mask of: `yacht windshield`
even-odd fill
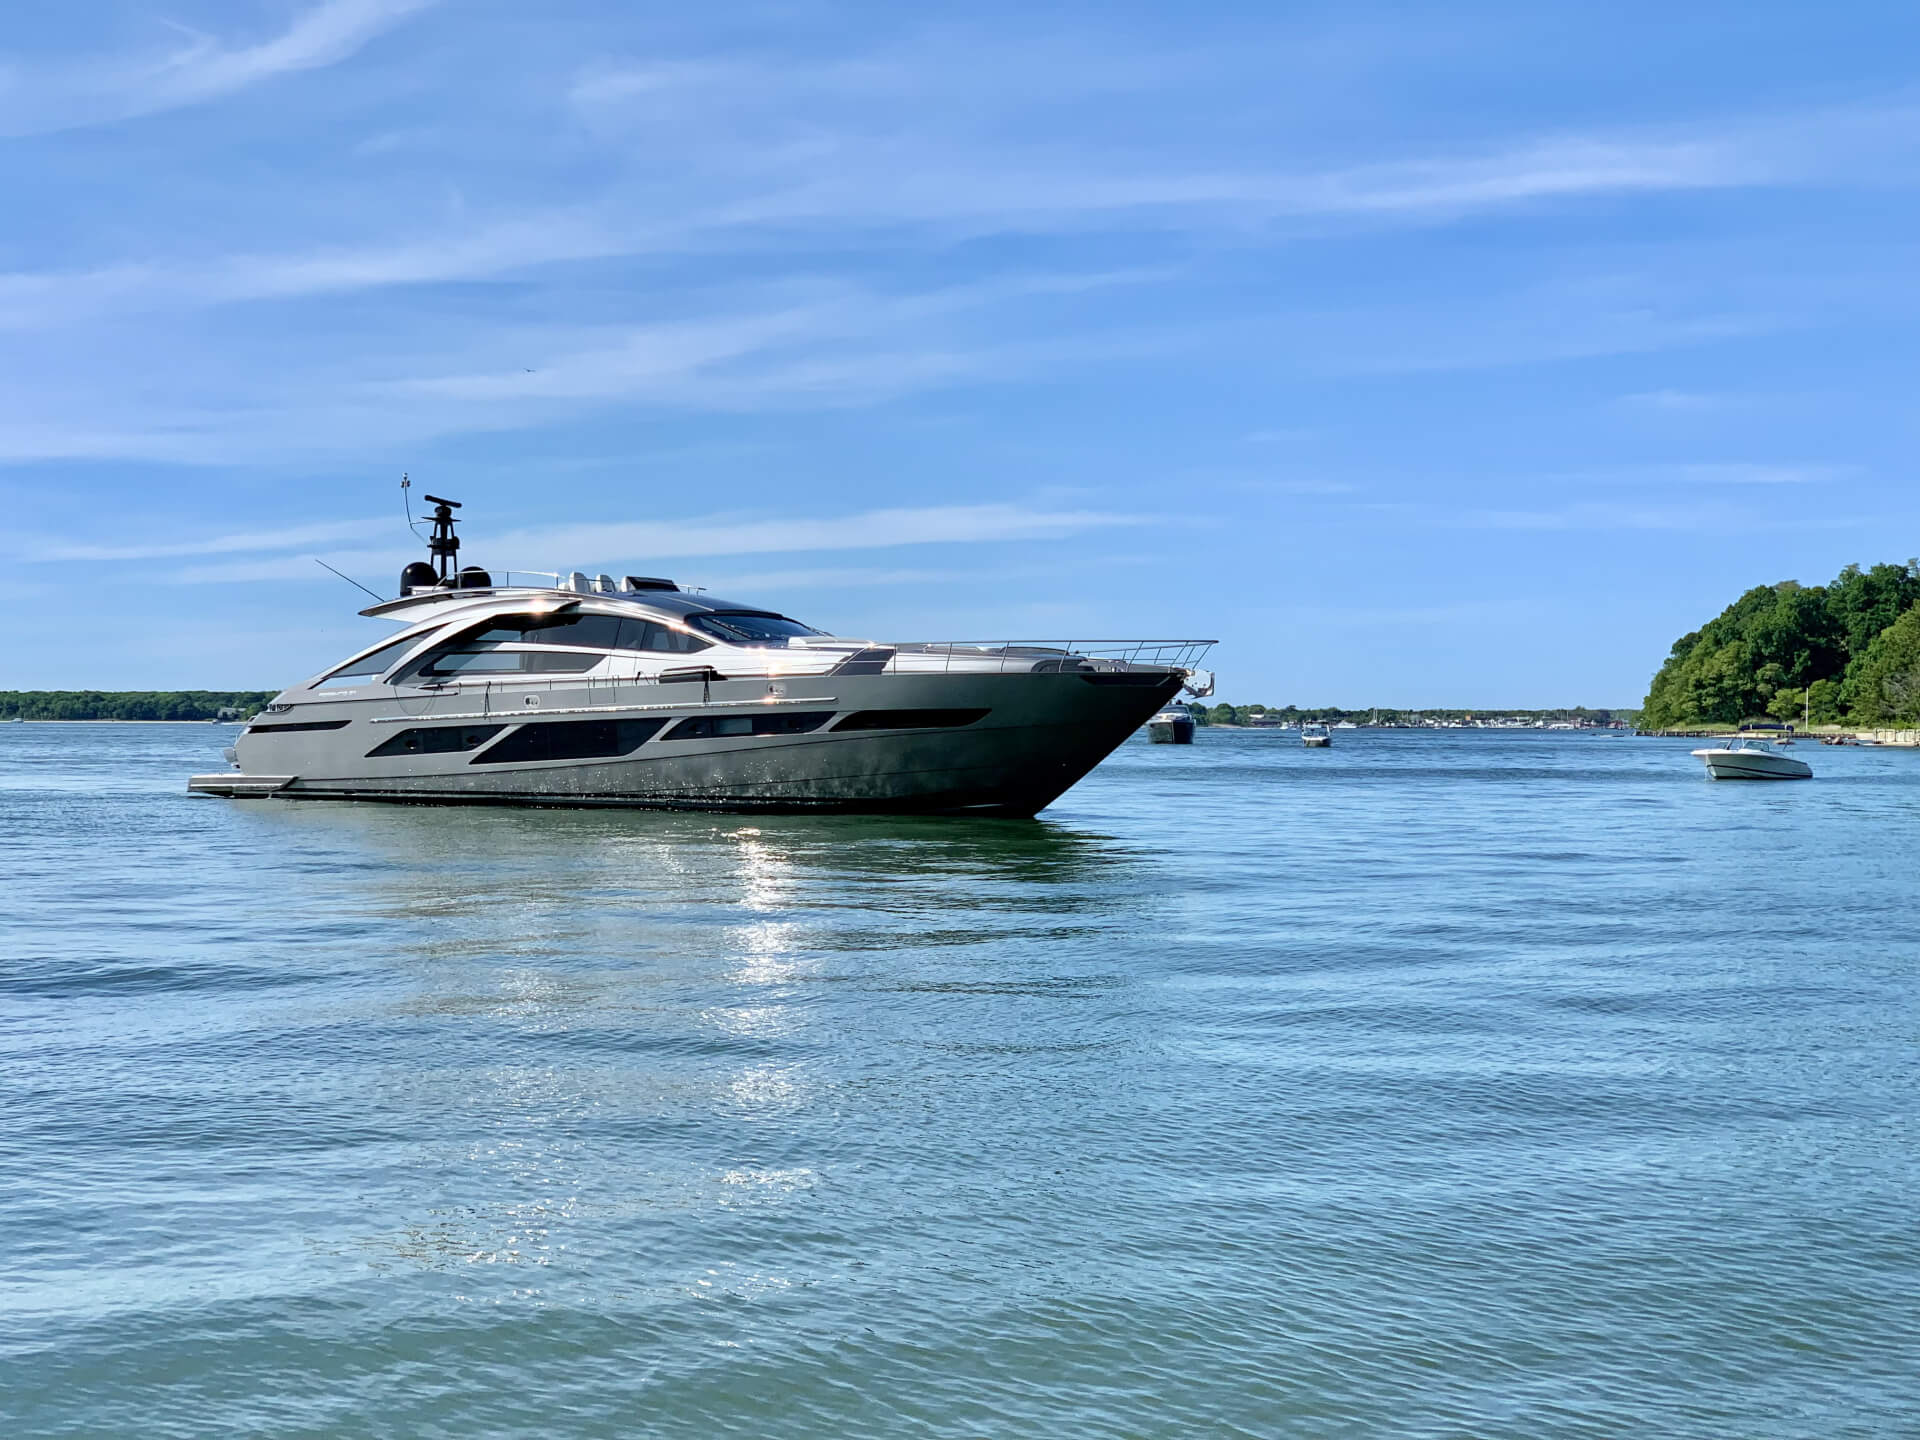
[[[782,647],[794,638],[825,634],[794,620],[770,612],[719,611],[688,616],[689,624],[727,644]]]
[[[363,683],[380,675],[421,639],[421,635],[414,635],[382,647],[359,659],[341,667],[318,683],[323,686],[352,685]]]

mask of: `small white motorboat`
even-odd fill
[[[1781,754],[1768,742],[1738,736],[1723,746],[1696,750],[1690,753],[1704,761],[1709,777],[1715,779],[1786,780],[1812,778],[1810,765],[1794,757]]]
[[[1325,748],[1331,745],[1331,737],[1329,729],[1325,724],[1302,724],[1301,729],[1301,741],[1304,746],[1314,748]]]

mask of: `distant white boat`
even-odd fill
[[[1736,737],[1723,746],[1693,750],[1692,755],[1703,760],[1710,778],[1717,779],[1787,780],[1811,778],[1813,773],[1810,766],[1794,757],[1782,754],[1766,741]]]
[[[1301,729],[1301,738],[1303,746],[1317,748],[1325,748],[1331,745],[1331,737],[1328,727],[1323,724],[1302,724]]]

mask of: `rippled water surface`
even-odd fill
[[[0,1430],[24,1435],[1873,1436],[1919,1433],[1920,753],[1810,749],[1811,784],[1710,784],[1680,743],[1578,735],[1342,732],[1329,752],[1278,735],[1205,731],[1192,749],[1131,743],[1037,822],[758,817],[217,802],[181,792],[233,733],[213,726],[0,725]]]

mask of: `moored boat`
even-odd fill
[[[1703,760],[1708,774],[1713,779],[1789,780],[1811,778],[1813,773],[1810,766],[1795,757],[1778,753],[1772,743],[1737,736],[1723,746],[1694,750],[1690,754]]]
[[[1149,741],[1156,744],[1192,744],[1197,722],[1186,705],[1176,702],[1165,707],[1151,717],[1147,725]]]
[[[1324,724],[1306,723],[1301,725],[1301,739],[1303,746],[1311,748],[1326,748],[1331,746],[1331,734],[1329,728]]]

